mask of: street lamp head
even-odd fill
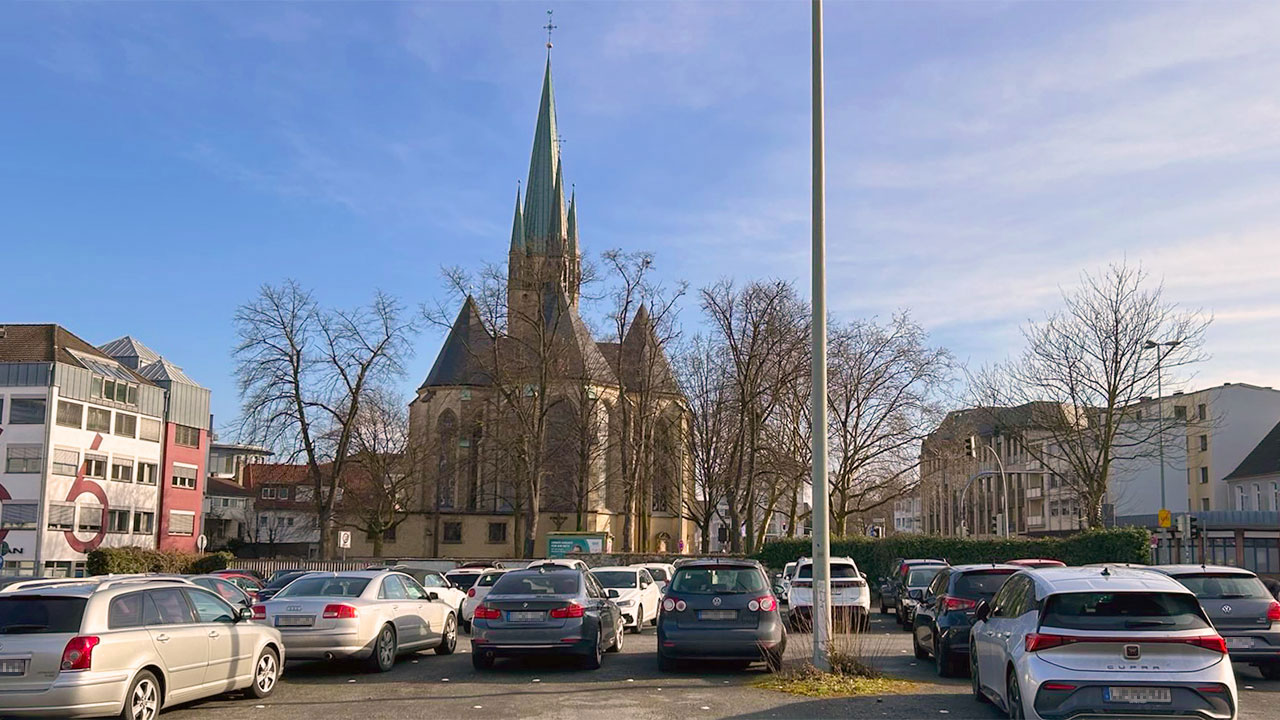
[[[1167,342],[1163,344],[1171,348],[1176,346],[1180,344],[1182,340],[1175,340]]]
[[[1159,347],[1159,343],[1151,340],[1147,340],[1144,345],[1144,349],[1151,349]]]

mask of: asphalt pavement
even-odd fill
[[[237,718],[257,720],[372,720],[426,717],[455,718],[685,718],[998,718],[998,711],[970,699],[968,678],[942,679],[935,675],[932,663],[917,661],[911,653],[910,636],[885,617],[876,615],[862,645],[886,674],[921,683],[911,695],[832,699],[811,699],[749,687],[764,671],[761,665],[744,670],[704,662],[673,674],[659,673],[655,664],[656,635],[652,627],[640,635],[626,634],[622,653],[606,654],[600,671],[582,671],[572,663],[546,659],[499,662],[492,671],[476,672],[471,665],[469,641],[462,635],[455,655],[441,656],[429,651],[401,658],[392,672],[368,675],[353,665],[330,663],[290,663],[274,696],[263,702],[232,695],[184,705],[165,713],[165,720],[195,720]],[[1267,682],[1251,667],[1236,672],[1241,691],[1241,720],[1273,720],[1280,716],[1280,682]],[[792,635],[787,655],[797,659],[805,656],[810,636]]]

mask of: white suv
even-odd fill
[[[284,646],[276,629],[249,621],[251,610],[233,607],[217,595],[184,579],[136,576],[24,581],[8,585],[0,593],[0,629],[4,638],[0,651],[0,716],[84,717],[114,715],[132,720],[153,720],[163,707],[245,688],[254,698],[265,698],[273,692],[283,668]]]
[[[1234,718],[1238,706],[1235,679],[1224,641],[1210,622],[1193,593],[1172,578],[1148,570],[1108,567],[1027,569],[1010,576],[990,602],[978,605],[970,638],[970,666],[975,699],[994,702],[1014,718],[1112,717],[1124,715],[1197,717],[1210,720]]]
[[[838,622],[837,627],[847,627],[851,629],[864,630],[869,622],[870,598],[869,588],[864,577],[851,557],[832,557],[830,561],[831,601],[833,616]],[[801,558],[797,563],[794,576],[790,584],[788,609],[789,621],[793,628],[805,629],[810,626],[812,616],[813,594],[812,587],[813,567],[811,558]]]

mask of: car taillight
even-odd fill
[[[1042,690],[1054,692],[1066,692],[1073,691],[1077,688],[1075,685],[1063,683],[1044,683],[1041,687]]]
[[[262,605],[254,605],[252,608],[252,620],[266,620],[266,608]]]
[[[467,597],[472,598],[474,598],[476,594],[476,591],[474,587],[470,588],[467,592]]]
[[[754,599],[748,603],[748,609],[752,611],[771,612],[777,609],[777,600],[771,595]]]
[[[951,596],[942,596],[942,606],[944,611],[950,611],[974,609],[977,605],[976,601],[969,599]]]
[[[812,585],[812,581],[808,580],[796,580],[792,582],[792,587],[797,588],[810,588]]]
[[[1217,634],[1184,639],[1184,642],[1225,655],[1228,653],[1224,638]]]
[[[1035,652],[1065,645],[1071,644],[1079,640],[1072,637],[1038,633],[1030,633],[1025,636],[1024,643],[1026,652]]]
[[[1280,622],[1280,602],[1275,602],[1273,601],[1268,608],[1266,617],[1269,622]]]
[[[564,607],[554,608],[549,612],[549,616],[556,619],[575,618],[580,618],[584,616],[584,607],[575,603],[572,603]]]
[[[345,604],[328,604],[323,611],[323,618],[328,619],[353,619],[358,617],[357,610],[354,606]]]
[[[1026,652],[1035,652],[1072,644],[1088,643],[1139,644],[1187,644],[1222,654],[1228,654],[1224,639],[1218,634],[1189,637],[1123,637],[1101,636],[1066,636],[1038,633],[1029,633],[1024,640]]]
[[[676,603],[672,598],[668,597],[663,599],[662,606],[662,610],[669,612],[674,611]]]
[[[479,605],[474,612],[474,619],[493,620],[500,619],[502,615],[501,611],[495,608],[492,608],[485,605]]]
[[[60,667],[63,671],[89,670],[91,666],[93,649],[100,642],[100,638],[96,636],[77,636],[68,641],[63,651]]]

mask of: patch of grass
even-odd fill
[[[825,673],[809,666],[801,669],[768,675],[752,683],[752,687],[811,697],[845,697],[906,694],[913,691],[918,687],[916,682],[886,677],[866,677],[837,673]]]

